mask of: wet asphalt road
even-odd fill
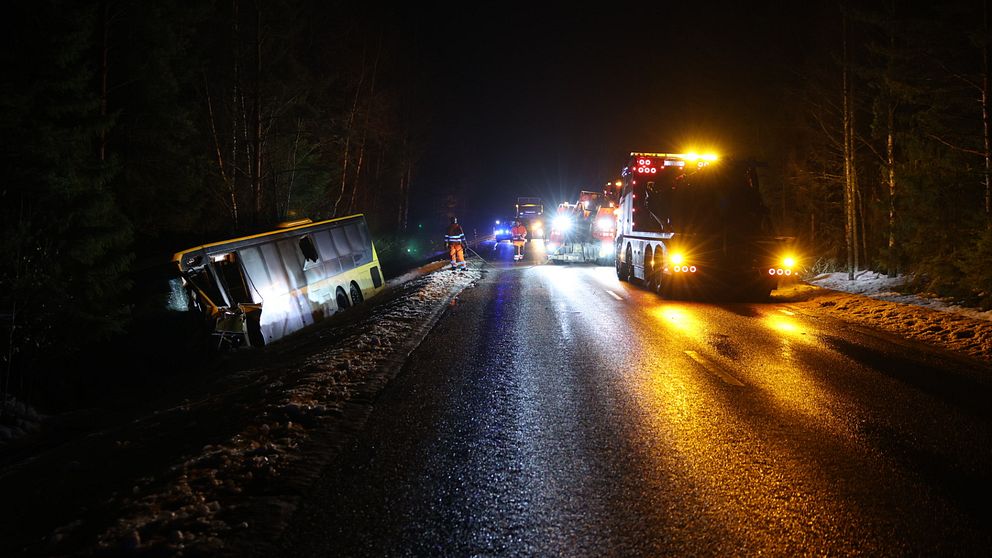
[[[787,303],[712,303],[666,300],[635,285],[619,282],[611,268],[582,265],[538,265],[541,260],[512,263],[506,246],[478,286],[465,290],[380,398],[366,424],[306,500],[282,544],[286,556],[989,556],[992,543],[988,493],[992,468],[989,403],[992,392],[988,367],[882,334],[799,311]]]

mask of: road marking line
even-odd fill
[[[702,366],[707,370],[715,375],[727,384],[739,386],[743,386],[745,385],[733,376],[723,370],[717,365],[715,365],[700,355],[696,351],[686,350],[685,353],[691,358]]]
[[[610,290],[605,290],[605,292],[606,292],[613,297],[618,300],[623,300],[623,298],[612,291]]]
[[[794,316],[795,314],[794,312],[787,310],[783,308],[778,308],[777,310],[782,313],[789,316]]]

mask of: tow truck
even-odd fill
[[[547,246],[547,255],[549,263],[568,262],[584,263],[594,262],[600,265],[610,265],[613,257],[616,228],[616,215],[617,209],[615,185],[609,184],[600,192],[585,190],[580,191],[578,199],[575,203],[564,202],[559,205],[551,222]]]
[[[631,152],[622,173],[615,252],[615,269],[621,281],[638,281],[667,298],[719,293],[758,299],[767,298],[772,290],[797,278],[798,252],[794,237],[778,235],[773,229],[768,210],[760,197],[757,169],[761,164],[751,160],[684,153]]]
[[[521,222],[527,229],[527,237],[529,241],[536,240],[546,240],[546,235],[544,217],[544,206],[542,198],[538,197],[518,197],[516,201],[515,210],[515,218]]]

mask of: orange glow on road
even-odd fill
[[[651,314],[667,327],[689,337],[696,338],[702,336],[702,328],[698,318],[687,306],[668,304],[663,304],[651,310]]]
[[[767,326],[774,330],[791,335],[801,335],[805,333],[798,327],[794,321],[780,316],[768,316],[765,320]]]

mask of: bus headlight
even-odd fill
[[[681,265],[685,260],[683,254],[676,252],[671,254],[670,258],[670,262],[676,265]]]

